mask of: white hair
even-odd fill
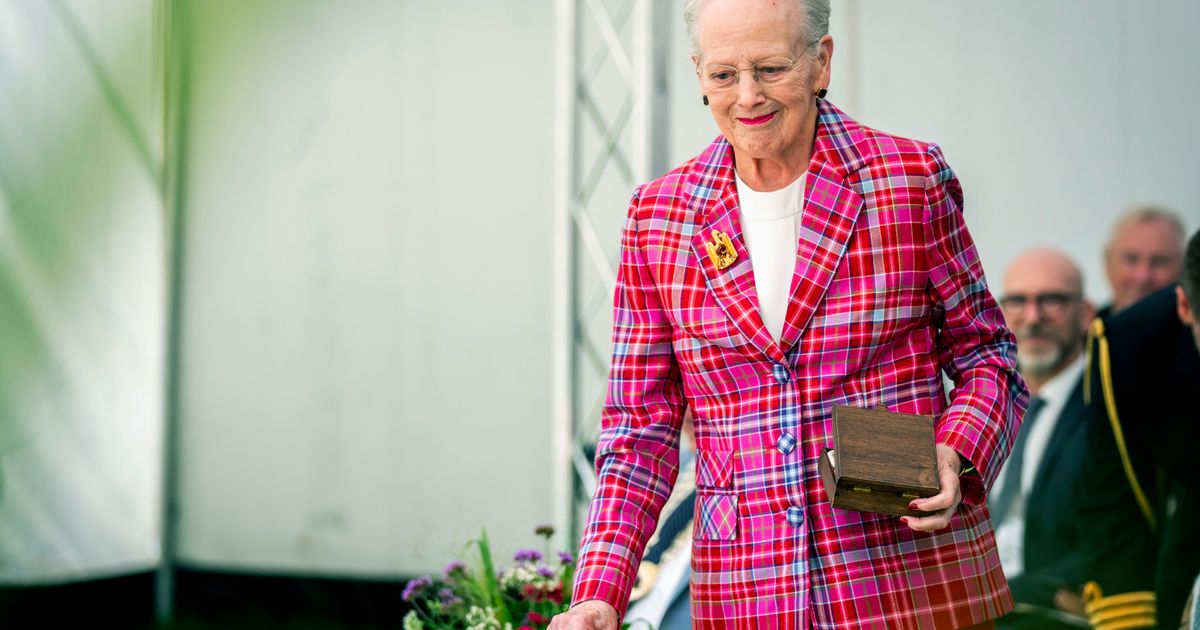
[[[806,46],[811,46],[828,33],[829,27],[830,4],[829,0],[790,0],[797,4],[803,19],[801,27],[802,31],[796,35],[802,38]],[[692,54],[698,56],[700,55],[697,27],[697,21],[699,10],[706,0],[687,0],[684,9],[684,19],[689,40]]]
[[[1106,249],[1110,249],[1121,231],[1131,225],[1153,222],[1161,222],[1167,224],[1177,235],[1181,251],[1187,236],[1186,231],[1182,222],[1178,215],[1171,210],[1161,206],[1151,205],[1142,205],[1130,208],[1119,218],[1111,233]]]

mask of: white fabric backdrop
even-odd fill
[[[549,397],[554,25],[552,1],[514,2],[210,0],[195,3],[196,62],[188,143],[179,498],[181,560],[194,566],[383,576],[436,568],[486,525],[505,553],[533,542],[528,530],[552,517]],[[153,174],[161,153],[153,0],[72,1],[0,0],[0,582],[52,581],[148,568],[157,562],[163,374],[163,214]],[[1144,5],[1120,0],[967,4],[946,0],[897,3],[836,0],[833,101],[867,125],[941,143],[967,189],[967,218],[994,284],[1009,259],[1026,246],[1048,241],[1074,254],[1087,269],[1089,295],[1105,298],[1098,251],[1115,215],[1130,202],[1161,201],[1182,211],[1190,228],[1200,224],[1200,191],[1189,174],[1200,125],[1187,108],[1200,97],[1192,75],[1200,44],[1185,28],[1200,19],[1196,2],[1180,0]],[[717,132],[695,86],[681,24],[676,21],[671,146],[674,163],[694,156]],[[605,181],[602,235],[613,249],[629,191]],[[72,35],[71,14],[85,37]]]
[[[19,584],[57,582],[146,569],[158,564],[159,546],[164,267],[162,210],[155,175],[160,154],[159,89],[155,81],[152,1],[56,2],[0,0],[0,583]]]

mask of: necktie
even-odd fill
[[[1034,396],[1031,400],[1027,410],[1018,436],[1004,470],[1004,481],[999,493],[993,501],[989,501],[993,526],[998,526],[1005,518],[1013,507],[1021,493],[1022,474],[1025,444],[1035,422],[1045,404],[1045,400]]]

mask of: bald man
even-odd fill
[[[1075,485],[1081,473],[1086,445],[1086,418],[1081,379],[1084,363],[1084,333],[1094,314],[1093,306],[1083,297],[1083,280],[1078,266],[1064,254],[1050,249],[1034,249],[1021,254],[1009,267],[1003,279],[1001,306],[1007,323],[1016,336],[1018,367],[1034,396],[1011,454],[988,498],[1003,567],[1017,603],[1016,611],[998,621],[998,628],[1069,628],[1058,617],[1065,611],[1079,611],[1078,591],[1084,580],[1074,508]]]

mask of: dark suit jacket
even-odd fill
[[[1195,508],[1200,487],[1200,358],[1190,332],[1177,318],[1173,286],[1158,292],[1102,322],[1110,356],[1106,366],[1102,364],[1099,340],[1091,347],[1088,451],[1081,493],[1080,537],[1084,546],[1087,578],[1100,584],[1105,596],[1152,589],[1158,593],[1158,619],[1161,627],[1177,627],[1187,590],[1200,566],[1195,532],[1200,531]],[[1115,411],[1138,487],[1145,498],[1144,508],[1124,468],[1110,414]],[[1102,374],[1107,367],[1111,375],[1114,410],[1105,402]]]
[[[1018,607],[1018,612],[1001,620],[998,625],[1003,628],[1039,628],[1062,627],[1045,618],[1022,613],[1026,604],[1054,610],[1053,596],[1059,588],[1078,589],[1084,582],[1083,560],[1077,527],[1078,513],[1077,502],[1087,443],[1087,417],[1084,402],[1082,378],[1072,390],[1048,442],[1037,469],[1025,513],[1023,573],[1008,580]]]
[[[1017,585],[1013,585],[1016,600],[1043,606],[1053,606],[1053,595],[1058,586],[1077,588],[1083,584],[1083,569],[1078,537],[1076,503],[1086,448],[1086,418],[1081,379],[1073,389],[1063,409],[1037,469],[1032,492],[1025,509],[1024,556],[1024,573],[1017,581],[1027,578],[1040,584],[1027,594],[1031,599],[1023,599]]]

